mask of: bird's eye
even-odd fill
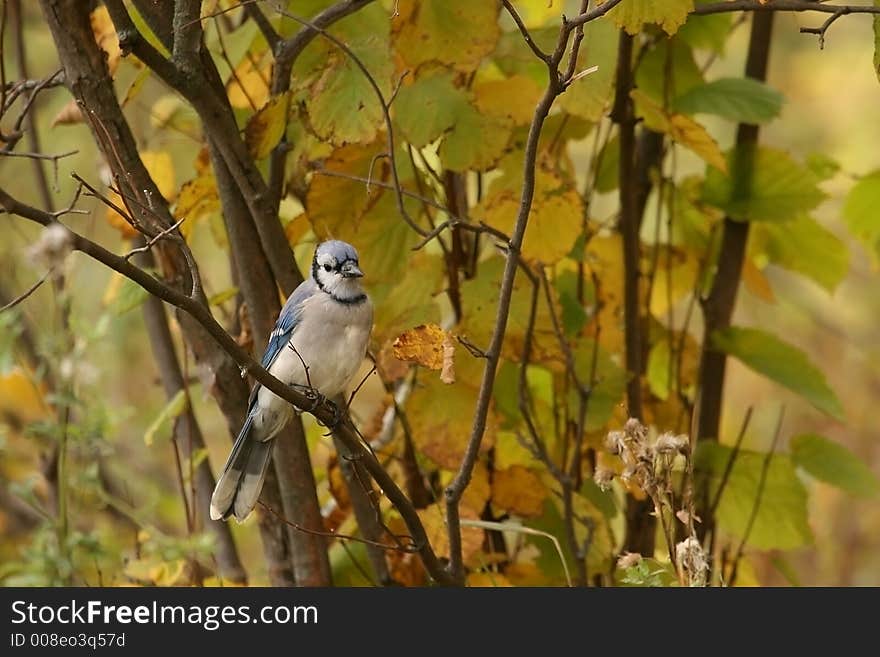
[[[324,266],[324,270],[327,272],[329,272],[333,269],[331,265],[329,264],[325,264]]]

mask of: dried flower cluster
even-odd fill
[[[689,436],[665,432],[651,440],[647,427],[635,418],[630,418],[621,430],[610,431],[606,439],[606,448],[610,454],[618,456],[623,464],[619,475],[607,468],[597,467],[593,478],[600,488],[607,490],[616,475],[624,484],[637,487],[650,497],[654,505],[654,514],[658,519],[666,540],[670,560],[682,585],[693,586],[706,586],[708,565],[704,551],[694,532],[694,522],[700,520],[694,515],[690,493],[692,482],[686,480],[682,489],[686,492],[677,501],[673,475],[677,457],[683,456],[686,466],[684,472],[686,478],[691,476],[690,460],[691,450]],[[675,544],[675,518],[686,526],[688,537]],[[641,556],[628,553],[620,557],[618,564],[622,568],[637,563]]]
[[[60,275],[68,255],[73,251],[73,236],[69,230],[60,223],[53,223],[42,230],[39,240],[28,249],[28,255],[33,259],[45,265],[55,272]]]
[[[606,439],[606,447],[609,453],[619,456],[624,466],[619,478],[625,483],[635,485],[650,496],[660,492],[671,492],[671,470],[675,456],[689,453],[690,442],[688,437],[667,432],[660,435],[652,442],[649,438],[647,428],[638,419],[630,418],[622,430],[610,431]],[[597,468],[593,477],[600,488],[607,489],[614,476],[613,472],[604,468]]]

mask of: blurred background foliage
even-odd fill
[[[766,89],[705,89],[704,82],[741,77],[750,17],[730,13],[685,19],[678,5],[639,1],[659,12],[644,28],[637,14],[636,110],[648,127],[668,135],[662,184],[653,189],[642,230],[643,266],[660,259],[648,308],[651,344],[644,384],[645,422],[655,432],[689,433],[700,338],[698,311],[687,336],[665,337],[680,329],[723,210],[736,214],[723,170],[739,119],[760,122],[767,220],[754,224],[733,324],[766,332],[722,336],[730,358],[719,443],[698,453],[695,460],[717,481],[748,413],[751,417],[719,508],[720,549],[736,550],[751,513],[765,452],[776,447],[736,584],[880,585],[879,423],[872,409],[880,393],[878,262],[876,209],[880,102],[871,18],[851,15],[835,22],[822,49],[798,28],[816,25],[817,17],[787,12],[777,16]],[[219,466],[229,446],[224,420],[203,387],[204,374],[181,347],[189,394],[169,402],[163,393],[139,312],[143,291],[78,253],[65,263],[63,282],[45,285],[0,319],[0,578],[5,585],[154,583],[164,585],[192,582],[191,559],[211,570],[212,540],[185,520],[170,427],[189,399],[208,447],[191,457]],[[295,62],[291,92],[272,99],[268,86],[273,57],[255,22],[229,0],[204,2],[205,27],[205,39],[222,75],[245,142],[265,174],[268,156],[283,136],[290,145],[280,219],[303,272],[318,240],[332,235],[356,244],[377,310],[371,350],[378,364],[353,402],[352,413],[368,440],[380,439],[393,390],[411,387],[403,402],[416,458],[430,493],[440,494],[462,458],[483,363],[461,341],[484,348],[492,332],[503,260],[488,237],[470,238],[470,261],[461,263],[457,295],[449,294],[448,233],[417,251],[418,236],[400,218],[390,184],[385,125],[374,91],[353,61],[327,40],[315,39]],[[581,377],[596,375],[586,418],[584,480],[575,498],[588,571],[597,583],[668,583],[663,572],[627,567],[610,576],[622,541],[625,486],[616,481],[606,494],[591,482],[595,466],[621,469],[604,447],[604,434],[626,422],[619,239],[615,132],[609,120],[621,11],[587,26],[579,69],[599,65],[560,98],[543,132],[534,204],[523,254],[549,281],[537,307],[527,382],[532,410],[553,459],[561,458],[577,404],[553,322],[559,321]],[[330,29],[360,57],[392,104],[399,173],[403,188],[508,233],[519,202],[524,138],[547,74],[496,2],[374,2]],[[143,158],[197,257],[212,310],[224,325],[239,326],[239,297],[230,274],[228,244],[198,116],[133,57],[121,57],[107,12],[99,5],[92,14],[95,37],[107,53],[117,92]],[[569,561],[559,492],[551,474],[526,448],[517,384],[531,306],[529,281],[519,276],[481,459],[462,503],[462,517],[520,524],[557,537]],[[72,171],[105,189],[108,169],[68,94],[61,88],[40,93],[32,115],[45,153],[77,152],[45,165],[55,209],[66,206],[77,188]],[[547,536],[510,531],[501,557],[482,528],[464,528],[464,556],[471,585],[563,584],[560,556]],[[12,25],[7,2],[3,60],[7,82],[24,76],[16,42],[23,41],[27,78],[45,78],[60,66],[37,3],[21,2],[20,24]],[[0,288],[7,302],[45,274],[38,227],[4,216],[0,244]],[[305,422],[326,525],[343,533],[357,533],[332,443],[312,420]],[[119,253],[130,249],[131,228],[97,199],[83,196],[69,225]],[[398,360],[391,343],[407,331],[415,343],[454,349],[454,375]],[[553,45],[563,1],[519,0],[515,4],[540,45]],[[25,202],[42,207],[30,161],[0,156],[0,186]],[[365,584],[363,545],[334,543],[330,549],[336,584]],[[231,528],[253,584],[267,582],[254,518]],[[397,423],[377,451],[396,479],[406,480],[404,428]],[[414,555],[388,554],[394,579],[415,586],[426,581]],[[443,507],[427,499],[419,512],[438,553],[444,553]],[[414,197],[405,208],[426,229],[448,216]],[[318,0],[287,2],[294,14],[311,17],[331,3]],[[283,37],[298,31],[299,24],[263,8]],[[56,480],[58,444],[67,446],[66,486]],[[410,332],[423,323],[443,326],[438,338]],[[398,516],[382,505],[390,529],[402,527]],[[65,526],[59,527],[58,504],[67,506]],[[767,333],[800,350],[766,342]],[[776,424],[784,406],[784,425],[776,443]],[[180,470],[187,489],[192,461]],[[760,214],[759,198],[746,214]]]

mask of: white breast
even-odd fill
[[[283,348],[268,371],[289,385],[310,386],[329,398],[341,393],[359,368],[364,359],[372,325],[372,305],[369,299],[359,304],[343,304],[333,300],[330,295],[321,292],[315,294],[304,301],[300,323],[296,326],[289,345]],[[258,393],[258,405],[267,412],[265,420],[267,425],[284,424],[291,413],[289,404],[264,388]]]

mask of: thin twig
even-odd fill
[[[277,511],[260,500],[258,504],[284,523],[289,526],[298,531],[309,534],[319,536],[339,539],[343,541],[351,541],[358,542],[390,551],[394,551],[406,553],[414,553],[419,550],[413,541],[410,545],[393,545],[370,540],[360,537],[334,532],[328,532],[310,529],[299,525],[289,520]]]
[[[279,13],[315,31],[331,42],[346,54],[362,73],[374,92],[380,104],[386,126],[388,149],[387,155],[389,159],[398,211],[402,218],[415,232],[424,237],[428,232],[416,223],[409,214],[404,203],[402,189],[396,161],[394,133],[390,111],[390,105],[376,80],[364,63],[345,43],[324,29],[313,23],[283,10],[279,9]]]
[[[781,432],[786,407],[782,405],[771,445],[763,460],[754,503],[744,532],[734,557],[732,570],[728,579],[728,586],[734,586],[740,560],[755,523],[762,499],[770,464],[775,452]]]
[[[25,300],[35,292],[47,279],[53,272],[55,268],[50,268],[45,274],[23,293],[0,308],[0,314],[13,308]]]
[[[739,433],[730,454],[717,489],[709,508],[709,517],[713,518],[717,509],[733,468],[737,459],[748,427],[753,413],[753,407],[749,406],[743,419]]]

